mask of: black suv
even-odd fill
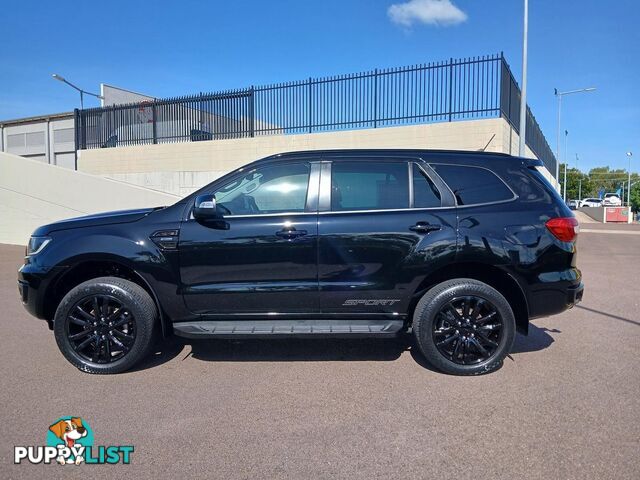
[[[90,373],[119,373],[131,367],[150,351],[153,331],[190,338],[306,336],[311,337],[386,337],[411,331],[426,360],[442,371],[455,374],[476,374],[496,369],[510,350],[516,331],[527,334],[529,319],[561,312],[581,300],[583,288],[576,262],[577,220],[537,168],[541,162],[501,154],[413,150],[347,150],[288,153],[268,157],[236,170],[169,207],[108,213],[54,223],[37,229],[30,239],[18,282],[22,302],[33,315],[47,321],[64,356],[75,366]]]

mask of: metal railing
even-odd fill
[[[520,118],[519,114],[521,102],[521,92],[515,79],[504,57],[502,57],[501,61],[502,67],[500,93],[501,116],[507,120],[518,134],[520,130]],[[550,173],[555,176],[557,161],[540,127],[527,104],[526,119],[526,144],[536,156],[538,159],[542,160]]]
[[[75,112],[77,149],[103,148],[121,146],[251,137],[263,135],[307,133],[496,117],[503,116],[518,132],[520,91],[502,54],[395,68],[381,69],[360,73],[319,78],[213,93],[157,100],[141,103],[79,110]],[[555,159],[533,115],[528,111],[527,143],[533,152],[544,161],[551,172],[555,172]]]

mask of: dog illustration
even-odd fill
[[[65,442],[65,446],[69,448],[73,447],[78,439],[87,436],[87,429],[83,426],[81,418],[73,417],[69,420],[62,420],[50,426],[49,429],[52,433]],[[78,465],[84,461],[84,459],[81,455],[75,458],[75,464]],[[59,464],[65,464],[65,459],[61,456],[56,459]],[[74,463],[70,458],[67,463]]]

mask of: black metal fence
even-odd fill
[[[494,117],[502,116],[519,132],[520,91],[502,54],[395,68],[383,69],[354,74],[318,78],[236,90],[157,100],[135,104],[76,110],[76,140],[78,149],[104,148],[119,146],[252,137],[261,135],[305,133]],[[527,111],[527,143],[533,152],[544,161],[551,172],[555,172],[555,159],[533,115]]]

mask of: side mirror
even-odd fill
[[[215,196],[212,194],[204,194],[196,197],[193,212],[194,218],[199,222],[206,222],[220,219],[222,217],[218,213]]]

